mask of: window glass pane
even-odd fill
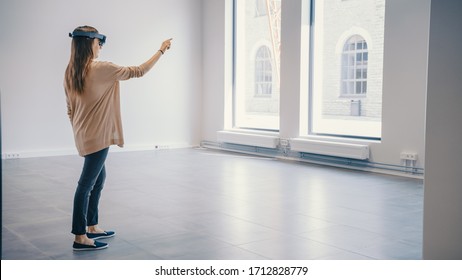
[[[357,94],[362,93],[361,86],[361,82],[356,82],[356,92]]]
[[[349,1],[327,0],[313,0],[313,11],[311,45],[311,87],[310,92],[309,133],[314,134],[372,138],[381,138],[383,57],[385,0],[361,0]],[[368,46],[375,46],[371,50]]]
[[[280,44],[281,0],[235,0],[234,24],[235,28],[234,47],[235,60],[234,65],[235,84],[234,89],[234,126],[238,128],[273,130],[279,130],[279,92]]]
[[[347,78],[348,79],[354,79],[354,68],[350,67],[348,72],[349,74]]]
[[[354,93],[354,82],[349,82],[348,85],[348,93],[350,94]]]
[[[355,64],[355,59],[354,55],[349,55],[349,59],[348,66],[354,66]]]

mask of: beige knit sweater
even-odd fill
[[[82,95],[74,92],[68,92],[65,86],[68,113],[73,129],[76,147],[80,156],[88,155],[113,145],[123,146],[124,141],[120,109],[120,92],[119,81],[142,76],[150,69],[146,62],[139,66],[124,67],[108,62],[93,61],[89,72],[86,77],[84,91]]]

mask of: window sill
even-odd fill
[[[349,137],[334,136],[318,135],[303,135],[305,136],[300,136],[295,138],[295,139],[302,140],[311,140],[328,142],[332,142],[350,144],[368,145],[381,143],[381,140],[355,138]]]

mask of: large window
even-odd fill
[[[234,127],[267,130],[279,130],[279,90],[280,44],[281,0],[235,0],[234,63]]]
[[[384,36],[384,24],[385,0],[353,0],[349,1],[327,0],[312,0],[311,69],[311,81],[309,121],[311,134],[371,138],[377,139],[381,137],[383,44]]]
[[[300,117],[308,127],[302,134],[336,136],[375,139],[381,139],[382,101],[382,78],[385,0],[306,0],[311,8],[310,57],[310,74],[301,79],[309,79],[309,99],[308,114]],[[234,66],[233,127],[238,128],[278,131],[280,120],[284,121],[285,116],[280,116],[279,108],[280,102],[281,1],[282,0],[234,0]],[[294,93],[283,94],[282,98],[289,98]]]

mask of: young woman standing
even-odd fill
[[[74,197],[72,224],[72,232],[75,236],[73,250],[94,250],[108,248],[107,244],[96,240],[115,236],[115,231],[106,231],[98,227],[98,206],[106,175],[105,168],[105,162],[110,145],[123,146],[124,142],[120,110],[119,81],[143,76],[151,69],[165,52],[170,49],[172,39],[165,40],[151,58],[139,66],[119,66],[110,62],[97,61],[99,53],[106,40],[106,36],[102,35],[93,26],[82,26],[77,28],[68,36],[72,37],[71,54],[69,63],[65,72],[64,86],[66,97],[69,118],[73,129],[75,142],[79,155],[84,157],[84,164]]]

